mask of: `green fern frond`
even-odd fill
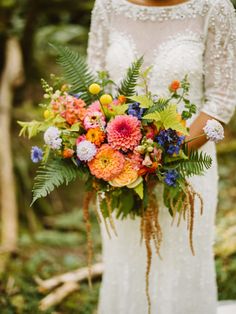
[[[211,167],[212,163],[212,159],[210,156],[203,152],[195,151],[191,151],[189,158],[189,159],[179,161],[178,169],[179,169],[180,174],[184,177],[188,177],[196,175],[203,175],[205,171]]]
[[[119,89],[118,90],[119,94],[127,96],[131,96],[135,95],[136,91],[136,87],[138,79],[140,74],[140,70],[144,60],[143,57],[141,57],[132,63],[130,67],[128,69],[125,77],[122,81]]]
[[[74,93],[82,93],[81,98],[86,102],[91,102],[92,98],[88,91],[89,85],[96,81],[93,75],[90,71],[83,57],[82,57],[77,53],[73,51],[66,47],[58,46],[52,46],[57,50],[58,54],[58,61],[59,65],[63,68],[64,76],[68,83],[72,85],[71,92]]]
[[[169,103],[169,99],[161,98],[159,99],[155,102],[153,106],[148,109],[145,114],[147,114],[152,113],[157,111],[158,112],[162,111],[163,110],[167,107]]]
[[[71,181],[75,180],[79,173],[78,169],[68,162],[63,161],[59,159],[50,161],[48,164],[41,166],[37,172],[37,177],[36,175],[32,193],[33,191],[33,199],[31,205],[38,199],[42,197],[45,197],[57,187],[65,183],[67,185]]]

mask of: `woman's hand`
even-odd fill
[[[187,136],[186,141],[190,140],[188,144],[189,151],[193,150],[191,149],[195,149],[195,150],[199,148],[203,145],[208,141],[205,135],[201,136],[203,133],[204,135],[203,129],[206,124],[208,120],[212,119],[216,119],[211,116],[203,112],[200,112],[200,113],[196,119],[194,121],[190,127],[190,133],[188,137]],[[192,141],[191,140],[192,139],[196,137],[198,137],[198,138]]]

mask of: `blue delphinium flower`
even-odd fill
[[[129,104],[128,113],[128,114],[136,117],[140,120],[142,119],[142,116],[146,110],[145,108],[140,108],[140,104],[137,102]]]
[[[185,138],[185,136],[179,136],[176,131],[171,129],[166,129],[168,130],[162,130],[158,135],[156,138],[157,143],[162,146],[169,155],[178,154],[183,143]]]
[[[174,170],[168,170],[165,175],[165,180],[164,178],[165,183],[169,186],[176,186],[176,182],[179,176],[178,172],[177,171],[173,169]]]
[[[42,160],[43,156],[43,152],[42,149],[41,149],[37,146],[33,146],[31,150],[31,161],[32,159],[33,163],[37,163]]]

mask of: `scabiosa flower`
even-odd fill
[[[207,139],[216,143],[224,139],[224,129],[220,122],[214,119],[210,119],[212,120],[208,120],[203,130],[206,135]]]
[[[101,127],[99,128],[104,128],[106,124],[104,115],[100,112],[98,111],[92,112],[88,111],[86,115],[83,122],[84,124],[85,129],[87,130],[91,128],[96,128]]]
[[[80,161],[91,161],[93,159],[97,152],[97,148],[96,148],[95,144],[91,143],[90,141],[84,140],[85,141],[81,141],[78,145],[77,143],[77,156]]]
[[[179,136],[176,131],[171,129],[166,129],[168,130],[162,130],[158,135],[156,138],[156,140],[160,146],[162,146],[169,155],[178,154],[183,143],[185,138],[185,136]]]
[[[122,115],[117,115],[107,126],[107,134],[108,142],[114,149],[121,150],[125,152],[129,151],[127,150],[132,150],[139,144],[142,137],[141,130],[141,124],[139,120],[135,117],[134,116]]]
[[[125,159],[122,153],[113,149],[112,147],[107,144],[103,144],[98,151],[96,155],[88,164],[90,170],[93,175],[100,179],[107,181],[113,180],[116,177],[122,172],[125,164]]]
[[[140,107],[140,104],[137,102],[129,104],[128,113],[128,114],[136,117],[140,120],[142,119],[142,116],[146,110],[146,109]]]
[[[174,187],[176,186],[176,182],[179,176],[178,172],[177,171],[173,169],[174,170],[170,170],[166,172],[164,180],[167,185],[170,186],[174,186]]]
[[[53,126],[47,129],[44,134],[44,138],[45,144],[46,144],[51,148],[55,150],[58,149],[60,149],[62,143],[62,139],[60,137],[60,133],[61,133],[57,127],[53,127]]]
[[[33,163],[37,163],[42,160],[43,156],[43,152],[42,149],[41,149],[37,146],[33,146],[31,150],[31,161],[32,159]]]

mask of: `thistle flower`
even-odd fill
[[[96,146],[92,143],[90,141],[84,140],[85,141],[81,141],[78,145],[77,143],[77,156],[80,161],[91,161],[96,154],[97,152]]]
[[[37,163],[42,160],[43,156],[43,154],[42,149],[41,149],[37,146],[33,146],[31,150],[31,161],[32,159],[33,163]]]
[[[57,127],[53,127],[53,126],[47,129],[44,134],[44,140],[47,145],[54,150],[59,149],[60,149],[62,143],[62,139],[60,137],[60,133],[61,133]]]
[[[206,136],[209,140],[214,142],[217,143],[222,140],[224,139],[224,129],[221,123],[214,119],[210,119],[212,120],[208,120],[203,130]]]

